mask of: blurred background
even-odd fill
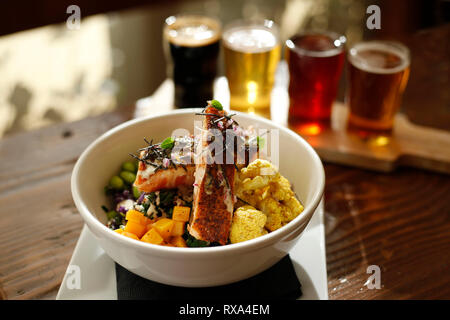
[[[404,98],[402,109],[414,123],[428,125],[437,117],[441,121],[433,121],[433,126],[450,130],[450,45],[449,0],[398,0],[394,1],[382,0],[220,0],[164,1],[160,0],[100,1],[71,1],[61,0],[11,1],[1,1],[0,9],[0,137],[61,122],[73,121],[117,109],[132,106],[136,100],[150,95],[166,79],[166,65],[162,44],[162,30],[165,17],[182,12],[200,13],[217,17],[225,24],[235,19],[260,17],[272,19],[280,25],[283,41],[297,32],[307,28],[332,30],[347,35],[349,45],[364,39],[385,39],[398,40],[415,49],[411,53],[411,76]],[[377,4],[381,10],[381,30],[367,30],[367,6]],[[72,13],[65,12],[70,5],[76,5],[80,8],[81,18],[79,29],[69,29],[66,21]],[[342,77],[338,99],[343,101],[345,89],[345,73]]]

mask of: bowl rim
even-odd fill
[[[230,255],[254,250],[260,248],[270,246],[285,237],[291,234],[295,229],[309,221],[316,209],[323,196],[325,184],[325,174],[322,162],[313,148],[299,135],[288,128],[265,118],[233,110],[231,110],[237,117],[252,118],[249,120],[256,120],[260,123],[267,124],[276,128],[284,132],[299,142],[307,151],[318,168],[318,175],[319,187],[315,190],[310,202],[299,215],[283,227],[257,238],[238,243],[221,246],[194,248],[191,247],[187,248],[173,247],[157,245],[135,240],[121,235],[115,232],[99,221],[94,214],[90,212],[80,195],[79,190],[81,186],[78,184],[79,172],[89,154],[100,144],[106,140],[111,136],[143,122],[154,121],[160,119],[169,118],[175,115],[185,114],[190,115],[202,108],[186,108],[155,115],[152,115],[126,121],[108,130],[92,142],[82,153],[79,157],[72,171],[71,180],[71,189],[74,202],[84,221],[94,234],[101,233],[109,239],[113,241],[120,242],[124,246],[154,255],[175,258],[182,258],[186,256],[195,257],[211,257],[217,255]]]

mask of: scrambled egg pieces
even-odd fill
[[[263,235],[268,232],[264,228],[267,218],[265,214],[251,206],[246,205],[241,207],[239,207],[234,213],[230,233],[230,243],[236,243],[256,238]]]
[[[267,218],[264,225],[267,230],[272,231],[277,230],[295,218],[303,211],[303,207],[296,197],[288,180],[282,176],[274,166],[268,161],[260,159],[256,159],[246,167],[241,169],[236,175],[235,180],[235,188],[237,196],[266,215]],[[240,239],[247,236],[241,235]],[[255,231],[259,229],[255,225]]]

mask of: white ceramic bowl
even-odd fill
[[[204,248],[179,248],[154,245],[124,237],[106,227],[106,215],[100,207],[109,203],[103,191],[111,176],[117,173],[122,162],[129,159],[129,154],[146,145],[143,138],[159,141],[171,135],[174,129],[183,128],[193,132],[194,120],[201,120],[200,116],[193,115],[199,109],[187,109],[172,112],[168,114],[128,121],[110,130],[97,139],[82,153],[73,170],[71,181],[73,199],[82,217],[100,245],[113,260],[132,272],[145,278],[165,284],[191,287],[212,286],[232,283],[252,276],[269,268],[285,256],[297,241],[314,213],[323,194],[325,179],[322,163],[311,146],[295,133],[266,119],[239,113],[234,117],[242,127],[252,125],[257,128],[272,129],[279,129],[280,152],[279,163],[280,172],[293,184],[294,190],[304,206],[304,211],[287,225],[264,236],[244,242],[223,246]]]

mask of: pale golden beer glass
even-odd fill
[[[348,101],[350,112],[348,120],[348,128],[362,136],[390,135],[393,128],[394,117],[400,106],[403,94],[408,81],[410,66],[410,56],[408,48],[398,42],[382,41],[369,41],[356,44],[348,51],[349,73],[349,80]]]
[[[273,21],[267,20],[260,21],[239,21],[226,26],[223,33],[223,41],[225,64],[225,71],[229,86],[230,92],[230,107],[235,110],[258,114],[270,118],[270,101],[271,93],[274,82],[275,71],[280,59],[281,49],[278,27]]]

